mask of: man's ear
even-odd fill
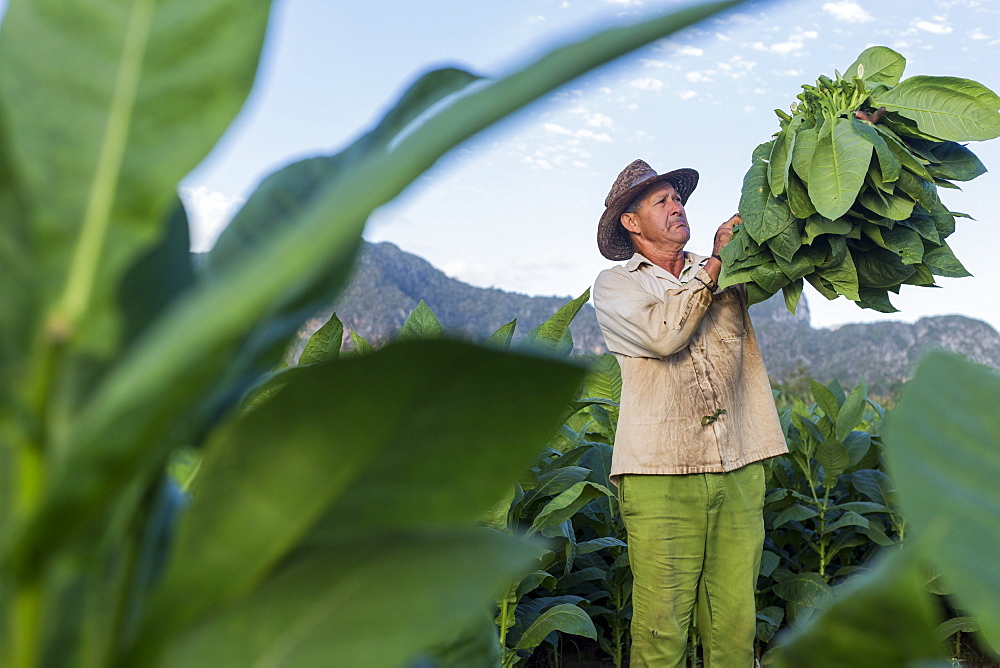
[[[620,222],[624,229],[629,232],[636,233],[640,232],[635,213],[621,213]]]

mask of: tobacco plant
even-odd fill
[[[941,201],[937,189],[958,187],[952,182],[971,180],[987,170],[962,142],[988,140],[1000,136],[1000,96],[977,82],[954,77],[914,76],[901,80],[906,60],[888,47],[875,46],[865,50],[843,75],[820,76],[814,85],[806,84],[789,114],[777,109],[781,128],[772,140],[757,147],[744,180],[739,208],[744,221],[721,254],[724,266],[720,286],[746,283],[750,303],[759,302],[782,290],[788,310],[794,311],[806,280],[829,300],[843,295],[861,307],[894,313],[887,293],[898,293],[901,285],[934,286],[934,276],[960,277],[969,275],[944,240],[955,231],[955,218],[967,215],[950,211]]]
[[[305,319],[332,301],[352,267],[366,219],[460,142],[581,73],[728,7],[722,2],[667,14],[555,50],[513,74],[468,90],[477,77],[457,68],[422,75],[374,126],[343,151],[295,163],[268,177],[242,208],[197,273],[190,268],[186,216],[176,197],[176,184],[206,156],[238,112],[252,85],[270,3],[223,0],[11,0],[0,33],[0,375],[0,665],[320,665],[335,662],[395,666],[474,621],[477,611],[537,556],[539,547],[473,526],[544,443],[583,377],[583,368],[533,352],[511,352],[445,340],[404,341],[367,355],[334,360],[314,348],[303,365],[274,374],[288,339]],[[174,453],[190,447],[204,453],[187,504],[167,476]],[[518,418],[512,421],[494,409],[501,403]]]
[[[808,406],[799,398],[780,415],[790,453],[769,461],[769,478],[764,510],[766,532],[758,592],[758,641],[767,643],[783,623],[802,623],[829,600],[831,587],[865,566],[877,547],[891,545],[903,538],[905,524],[895,512],[892,483],[882,469],[881,421],[885,411],[868,397],[863,382],[846,395],[836,380],[825,386],[810,380],[814,402]]]
[[[980,645],[1000,659],[1000,575],[996,568],[996,555],[1000,549],[1000,533],[995,526],[1000,510],[1000,490],[995,483],[1000,472],[1000,419],[994,407],[1000,399],[1000,375],[947,352],[931,352],[921,361],[911,382],[904,389],[898,406],[889,417],[885,431],[885,458],[894,483],[900,513],[907,518],[907,538],[902,547],[883,548],[870,572],[853,577],[837,589],[825,609],[807,622],[778,637],[778,646],[765,657],[764,665],[830,667],[848,665],[950,665],[942,640],[957,629],[976,629]],[[953,603],[963,614],[953,622],[942,622],[940,607],[931,594],[930,578],[946,582]]]
[[[484,526],[503,535],[540,536],[547,541],[531,568],[509,582],[496,603],[494,625],[476,623],[452,641],[436,648],[417,665],[450,665],[472,660],[470,652],[482,652],[493,643],[495,650],[486,652],[502,666],[514,666],[529,660],[541,646],[555,656],[571,654],[568,634],[595,641],[617,667],[623,664],[626,654],[630,616],[631,580],[623,526],[609,477],[621,382],[617,360],[605,354],[592,363],[577,398],[565,408],[562,425],[511,488],[480,521]],[[532,330],[517,347],[546,350],[559,355],[569,355],[574,345],[569,325],[589,297],[589,290]],[[444,329],[428,305],[421,300],[393,340],[440,337]],[[342,336],[343,326],[335,315],[309,338],[301,358],[318,346],[325,350]],[[489,336],[484,344],[509,349],[516,328],[516,319]],[[352,355],[368,355],[373,349],[363,338],[351,331]]]

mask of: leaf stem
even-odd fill
[[[134,106],[138,93],[146,46],[148,42],[155,8],[153,0],[135,0],[129,16],[110,108],[78,241],[75,247],[63,294],[54,312],[50,317],[46,328],[50,338],[57,341],[66,340],[74,334],[78,321],[89,308],[111,219],[113,205],[126,150]]]

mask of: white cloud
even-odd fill
[[[914,25],[917,29],[936,34],[950,34],[953,30],[951,26],[946,25],[941,17],[932,17],[938,22],[933,22],[921,20],[915,22]]]
[[[530,24],[538,23],[546,21],[546,17],[542,15],[535,15],[527,17],[526,22]]]
[[[731,36],[721,33],[715,33],[716,38],[721,41],[730,41],[733,39]]]
[[[705,73],[694,71],[688,72],[685,76],[686,79],[691,82],[712,82],[714,79],[709,76]]]
[[[577,138],[589,139],[602,142],[611,142],[613,138],[605,132],[597,133],[593,131],[585,128],[574,131],[560,125],[552,123],[543,123],[543,130],[547,133],[567,136]]]
[[[802,75],[804,71],[795,69],[788,69],[790,70],[778,71],[774,71],[775,74],[783,76],[795,76],[797,77]]]
[[[607,95],[607,94],[611,94],[613,92],[611,88],[606,87],[602,87],[597,89],[599,93],[600,92]]]
[[[698,97],[698,92],[691,90],[679,92],[677,94],[680,99],[685,101],[693,98]]]
[[[606,133],[594,133],[592,130],[582,129],[573,134],[577,137],[587,138],[602,142],[612,142],[611,136]]]
[[[703,55],[704,51],[701,49],[693,46],[687,45],[682,45],[677,47],[675,51],[678,55],[692,56],[695,57]]]
[[[781,55],[787,55],[804,47],[805,40],[810,39],[816,39],[818,36],[818,32],[814,30],[806,31],[798,28],[786,41],[773,43],[768,45],[762,42],[755,42],[751,45],[755,50],[767,51]]]
[[[756,67],[757,62],[747,60],[738,54],[731,57],[728,61],[716,63],[718,70],[724,75],[730,78],[737,79],[745,76]]]
[[[593,127],[610,127],[613,123],[611,118],[597,112],[596,114],[588,115],[586,119],[587,124]]]
[[[653,78],[642,78],[630,81],[629,85],[640,90],[653,91],[660,91],[664,86],[664,82],[661,80]]]
[[[641,0],[606,0],[606,2],[623,6],[643,6]]]
[[[973,32],[969,34],[969,38],[975,40],[985,40],[990,39],[990,36],[985,34],[977,27]]]
[[[219,235],[225,228],[233,216],[245,201],[241,198],[228,196],[222,193],[210,190],[204,186],[179,188],[179,194],[185,206],[189,219],[191,238],[191,251],[196,252],[205,252],[211,249]]]
[[[552,164],[548,161],[542,158],[537,158],[530,156],[526,156],[521,160],[524,162],[538,167],[544,169],[552,169]]]
[[[756,107],[754,106],[748,105],[743,107],[744,111],[748,114],[752,114],[756,111]]]
[[[825,3],[822,7],[823,11],[828,13],[838,20],[853,23],[861,23],[874,21],[874,17],[857,3],[850,0],[844,0],[842,1]]]

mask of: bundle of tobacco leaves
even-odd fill
[[[866,49],[843,75],[821,76],[815,86],[806,84],[789,114],[777,109],[781,128],[771,141],[757,147],[744,180],[739,209],[744,220],[721,253],[723,264],[720,286],[747,283],[750,304],[763,301],[782,289],[788,309],[794,313],[805,279],[830,300],[842,294],[864,308],[895,312],[887,293],[898,293],[902,284],[934,286],[934,276],[969,276],[944,239],[954,231],[956,217],[970,217],[950,210],[939,199],[938,188],[957,188],[953,181],[968,181],[987,171],[977,157],[960,142],[1000,137],[1000,96],[975,81],[952,77],[916,76],[900,81],[906,59],[886,46]]]

